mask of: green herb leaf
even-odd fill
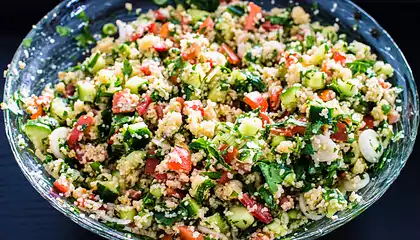
[[[84,22],[89,22],[89,18],[86,14],[85,11],[82,11],[76,15],[76,17]]]
[[[123,63],[123,67],[122,71],[125,77],[128,78],[130,77],[133,70],[133,69],[129,61],[130,60],[125,59]]]
[[[154,215],[158,223],[167,226],[171,226],[182,219],[187,217],[188,215],[188,210],[182,206],[180,205],[178,205],[178,206],[175,210],[168,212],[170,213],[165,213],[168,211],[160,212],[154,212]],[[167,217],[167,216],[171,216],[172,217]]]
[[[219,163],[223,166],[228,169],[232,169],[231,168],[225,161],[218,150],[217,150],[215,145],[211,142],[210,141],[203,138],[199,138],[194,140],[189,144],[189,147],[191,150],[198,151],[201,149],[205,151],[207,155],[211,156],[215,159],[216,159],[218,163]]]
[[[272,193],[267,189],[263,187],[260,187],[258,190],[258,192],[260,196],[265,202],[269,208],[273,209],[277,209],[277,205],[275,201]]]
[[[357,60],[346,64],[347,67],[352,70],[352,73],[355,74],[366,73],[369,68],[373,67],[373,66],[375,63],[376,62],[371,60],[367,60],[361,59],[363,60]]]
[[[231,5],[227,7],[227,11],[232,14],[238,16],[243,16],[245,13],[244,9],[239,6]]]
[[[86,25],[81,31],[81,33],[75,36],[74,39],[76,40],[78,45],[84,48],[91,44],[97,43],[96,42],[96,41],[92,34],[89,31],[88,27]]]
[[[207,179],[206,179],[198,186],[194,197],[197,201],[198,203],[202,203],[206,196],[206,193],[212,188],[216,186],[216,184],[213,180]]]
[[[23,41],[23,45],[25,48],[29,48],[31,45],[33,39],[31,38],[25,38]]]
[[[205,176],[208,176],[210,179],[215,180],[220,179],[222,175],[222,173],[220,172],[202,172],[201,174]]]
[[[72,30],[69,27],[63,26],[58,25],[60,26],[56,26],[56,30],[58,34],[62,37],[68,36],[70,35]]]
[[[265,179],[271,193],[275,194],[278,190],[278,185],[282,183],[285,177],[292,172],[288,167],[282,164],[270,163],[272,164],[267,164],[263,162],[256,163],[259,167]]]

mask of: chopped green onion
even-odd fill
[[[118,30],[116,26],[114,24],[110,23],[104,25],[102,30],[105,35],[111,36],[116,34]]]
[[[57,26],[56,25],[56,30],[57,32],[61,37],[68,36],[70,35],[72,30],[70,28],[63,26],[59,26],[61,25]]]
[[[23,41],[23,45],[25,48],[29,48],[30,47],[32,42],[32,38],[25,38]]]

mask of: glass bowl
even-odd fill
[[[289,236],[293,239],[313,239],[326,234],[348,222],[360,214],[370,206],[382,196],[399,174],[413,149],[419,122],[419,101],[414,78],[403,54],[387,32],[373,19],[364,11],[350,1],[344,0],[317,0],[319,12],[314,18],[325,23],[332,23],[337,22],[350,39],[356,39],[369,44],[379,57],[393,66],[396,71],[392,81],[404,90],[401,96],[402,118],[396,127],[398,131],[404,131],[405,138],[396,143],[390,144],[391,151],[390,160],[385,169],[369,183],[369,185],[360,191],[364,201],[353,209],[339,213],[337,220],[325,219],[311,223]],[[78,34],[83,27],[76,15],[83,10],[91,18],[90,25],[93,32],[99,33],[103,24],[113,22],[117,19],[130,20],[136,18],[135,9],[140,8],[144,10],[156,8],[151,1],[136,1],[133,5],[133,12],[128,14],[125,8],[126,0],[65,0],[43,18],[29,33],[25,39],[32,39],[31,46],[27,48],[27,40],[22,43],[15,54],[6,77],[4,100],[10,99],[14,93],[20,91],[23,95],[39,94],[46,83],[56,83],[58,72],[66,69],[84,58],[85,53],[84,49],[78,48],[71,37],[60,37],[56,31],[58,25],[67,26],[73,29],[72,36]],[[55,208],[81,226],[106,238],[119,239],[141,239],[141,237],[117,231],[83,214],[69,202],[51,191],[53,180],[42,167],[29,147],[20,148],[17,143],[22,136],[18,130],[23,116],[15,114],[11,111],[6,111],[4,117],[7,136],[16,160],[22,171],[34,188]],[[291,5],[289,0],[281,1],[255,1],[264,8],[270,8],[274,6],[284,7]],[[314,1],[300,0],[299,4],[310,10]],[[27,64],[23,69],[19,68],[23,63]]]

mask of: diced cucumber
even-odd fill
[[[145,92],[144,91],[148,84],[148,80],[145,79],[137,76],[135,76],[131,78],[126,82],[125,87],[129,89],[131,93],[136,94],[143,92]]]
[[[136,169],[144,165],[144,159],[146,156],[146,152],[144,151],[134,151],[132,152],[126,156],[121,158],[117,163],[117,169],[120,169],[120,166],[125,169]]]
[[[163,190],[162,186],[158,184],[155,184],[150,187],[150,194],[151,194],[158,199],[163,195]]]
[[[321,44],[316,50],[312,57],[312,59],[311,63],[315,65],[317,65],[321,63],[325,57],[325,55],[328,49],[328,45],[326,44]]]
[[[124,43],[120,45],[118,49],[118,51],[122,57],[127,57],[131,55],[131,50],[129,46],[125,43]]]
[[[106,62],[105,60],[100,53],[96,53],[93,57],[91,57],[89,61],[87,66],[89,71],[93,73],[96,73],[102,69],[105,68],[106,64]]]
[[[188,217],[194,218],[198,217],[199,211],[201,207],[193,198],[188,197],[188,198],[181,203],[181,205],[185,207],[188,211]]]
[[[185,67],[182,75],[181,76],[181,81],[186,84],[190,85],[195,88],[200,88],[202,79],[204,79],[206,76],[206,72],[205,74],[204,70],[200,64],[192,65],[190,64]]]
[[[293,219],[291,220],[296,219],[297,219],[297,217],[298,211],[294,209],[291,210],[287,212],[287,213],[289,217],[289,219]]]
[[[188,9],[187,12],[191,17],[192,24],[193,23],[195,23],[199,21],[204,20],[210,15],[210,13],[206,11],[197,9]]]
[[[224,143],[230,146],[235,146],[237,138],[233,135],[229,133],[224,133],[220,134],[220,132],[213,140],[214,143],[218,144],[220,143]]]
[[[235,206],[230,208],[228,213],[226,214],[229,222],[235,226],[242,230],[246,229],[253,224],[255,220],[251,213],[248,210],[248,209],[242,206]]]
[[[152,133],[144,122],[141,122],[129,125],[127,129],[124,133],[124,142],[126,142],[131,149],[135,149],[138,150],[145,147],[150,141],[152,137]]]
[[[208,99],[209,99],[214,102],[223,102],[225,99],[227,94],[227,90],[222,90],[220,82],[218,82],[210,91],[208,95]]]
[[[306,76],[303,79],[303,84],[304,86],[309,87],[313,90],[319,90],[325,88],[325,82],[327,75],[323,72],[311,72],[304,75]]]
[[[140,213],[139,211],[138,216],[142,217],[139,220],[139,222],[141,225],[143,229],[149,228],[152,225],[153,221],[153,215],[148,210],[144,209]],[[137,219],[136,222],[138,221]]]
[[[276,147],[282,142],[286,140],[286,137],[281,135],[277,135],[279,136],[274,136],[272,139],[271,145],[272,147]]]
[[[212,229],[213,229],[218,232],[225,233],[227,233],[229,230],[228,224],[226,222],[220,215],[219,213],[215,213],[215,214],[205,219],[204,220],[205,225]]]
[[[34,145],[35,149],[38,149],[42,151],[46,149],[46,142],[48,141],[48,137],[51,133],[52,131],[50,127],[37,121],[33,120],[29,120],[25,125],[23,129],[25,133]]]
[[[62,98],[55,98],[51,103],[50,108],[51,111],[51,115],[59,121],[62,122],[70,116],[72,112],[71,108],[69,108]]]
[[[290,173],[284,178],[283,183],[286,186],[292,186],[294,181],[295,181],[296,178],[296,174],[294,173]]]
[[[90,164],[90,166],[94,172],[99,173],[101,172],[101,163],[99,162],[94,162]]]
[[[99,182],[97,183],[97,187],[98,193],[103,201],[106,202],[114,202],[118,197],[121,194],[120,189],[117,182],[115,181],[106,181],[104,182]]]
[[[129,220],[133,221],[135,216],[137,215],[137,211],[132,207],[125,207],[125,208],[117,210],[120,218],[123,219]]]
[[[245,136],[255,136],[262,127],[262,123],[261,119],[257,118],[244,118],[241,123],[238,129],[241,134]]]
[[[96,94],[96,90],[94,84],[91,83],[87,81],[81,81],[77,83],[78,90],[78,94],[79,98],[81,101],[90,102],[94,102],[94,101]]]
[[[293,111],[297,106],[297,98],[296,94],[300,89],[302,87],[298,86],[294,86],[287,89],[282,93],[280,97],[283,105],[285,106],[288,111]]]
[[[350,81],[349,80],[345,81],[344,81],[340,79],[337,79],[333,81],[332,86],[335,89],[340,93],[340,96],[345,97],[351,97],[355,96],[358,92],[358,90],[356,86]]]
[[[273,221],[264,228],[264,230],[274,234],[275,237],[280,237],[286,234],[288,229],[287,226],[288,225],[282,224],[282,222],[277,218],[275,218],[274,221]]]
[[[332,120],[332,117],[333,109],[324,107],[311,105],[310,107],[309,116],[309,121],[312,122],[318,122],[326,124],[331,124]]]

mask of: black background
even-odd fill
[[[21,239],[41,239],[45,240],[60,239],[64,240],[85,239],[102,239],[96,235],[85,230],[54,209],[34,190],[24,177],[14,160],[5,135],[3,126],[0,126],[0,240]],[[420,149],[416,148],[412,154],[406,166],[399,177],[383,197],[356,219],[321,239],[363,239],[420,239],[420,175],[418,171],[420,167]],[[413,0],[409,1],[361,1],[354,1],[376,19],[391,35],[402,50],[414,72],[415,78],[420,78],[419,61],[420,54],[418,32],[420,28],[420,1]],[[60,1],[56,0],[0,0],[0,69],[5,69],[18,46],[33,24],[37,22]],[[3,92],[3,84],[0,84],[0,92]]]

